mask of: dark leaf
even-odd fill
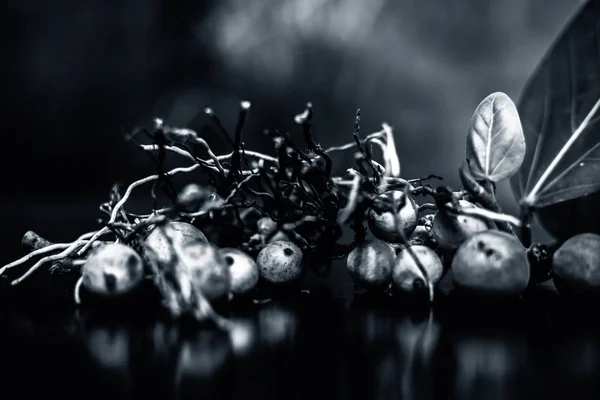
[[[525,154],[525,142],[518,112],[513,102],[506,94],[498,92],[487,96],[478,106],[472,116],[468,132],[466,153],[471,173],[476,180],[483,181],[499,182],[510,177],[515,174],[521,165]]]
[[[511,180],[513,191],[523,204],[538,208],[577,198],[600,190],[600,127],[598,123],[600,111],[600,0],[590,0],[579,12],[563,32],[536,70],[523,91],[518,107],[526,142],[526,155],[521,169]]]

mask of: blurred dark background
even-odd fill
[[[253,0],[192,1],[188,0],[56,0],[9,0],[2,2],[7,23],[3,24],[2,123],[2,233],[5,243],[2,262],[15,258],[22,233],[31,228],[54,240],[69,240],[95,227],[96,211],[114,181],[129,182],[153,172],[149,158],[123,139],[121,129],[149,123],[151,117],[160,116],[173,125],[190,123],[198,130],[208,121],[195,115],[209,104],[232,130],[240,99],[253,102],[246,133],[247,148],[266,148],[261,132],[269,126],[298,131],[292,120],[308,100],[314,104],[317,137],[325,147],[350,141],[355,109],[362,108],[364,133],[379,130],[382,121],[393,125],[404,177],[413,178],[435,173],[446,177],[446,184],[459,187],[456,169],[464,155],[465,135],[473,109],[488,94],[501,90],[517,101],[521,89],[537,63],[584,0]],[[501,185],[499,197],[507,212],[518,210],[508,185]],[[351,161],[351,154],[334,158],[339,172],[343,172]],[[218,149],[226,150],[225,143],[217,136],[207,138]]]

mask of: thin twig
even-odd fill
[[[205,114],[209,116],[214,124],[216,125],[219,132],[230,145],[231,147],[235,149],[235,145],[233,141],[229,135],[226,129],[223,125],[219,118],[218,118],[214,112],[210,107],[206,107],[204,110]]]
[[[207,151],[209,156],[212,160],[219,171],[221,173],[225,176],[226,173],[218,158],[214,153],[208,144],[204,139],[198,137],[195,139],[195,143],[202,145]]]
[[[343,145],[337,146],[333,146],[326,149],[324,150],[328,153],[332,153],[331,152],[348,150],[357,146],[357,142],[350,142]],[[381,137],[385,136],[385,132],[382,130],[383,131],[376,132],[368,135],[365,139],[365,141],[369,141],[375,139],[381,138]]]
[[[235,130],[234,143],[234,150],[235,154],[232,157],[232,173],[237,174],[241,167],[241,159],[243,151],[242,146],[242,135],[243,129],[250,105],[250,102],[246,101],[242,101],[240,105],[240,110]]]

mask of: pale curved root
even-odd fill
[[[84,245],[89,242],[86,240],[81,240],[73,242],[67,249],[62,252],[58,254],[47,256],[41,259],[35,264],[24,274],[20,277],[12,281],[11,285],[16,285],[20,283],[32,274],[44,264],[59,261],[67,257],[76,250],[79,246]]]
[[[110,232],[110,229],[107,227],[105,227],[95,233],[94,234],[84,246],[83,248],[78,251],[77,255],[80,256],[84,254],[101,236]]]
[[[74,290],[74,300],[76,305],[80,305],[81,304],[80,291],[83,281],[83,277],[79,277],[79,278],[76,283]]]
[[[0,275],[2,275],[5,271],[25,263],[29,261],[37,256],[46,254],[54,251],[68,248],[72,244],[66,243],[56,243],[58,244],[53,244],[37,250],[33,251],[17,260],[14,261],[0,268]]]
[[[38,256],[58,250],[66,249],[70,247],[73,243],[73,242],[69,243],[58,243],[52,244],[47,246],[33,251],[17,260],[14,261],[0,268],[0,275],[2,275],[5,271],[25,263]],[[78,241],[88,239],[92,237],[97,232],[89,232],[82,235],[75,241]]]

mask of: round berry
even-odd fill
[[[564,294],[587,295],[600,295],[600,235],[593,233],[583,233],[574,236],[565,241],[553,255],[552,266],[552,277],[558,291]]]
[[[453,281],[455,288],[477,294],[485,294],[507,296],[519,295],[526,289],[530,276],[530,265],[526,254],[526,250],[517,238],[507,233],[495,230],[490,230],[476,233],[469,237],[458,249],[452,261]]]
[[[438,245],[446,252],[453,252],[468,238],[475,233],[488,230],[492,227],[487,222],[480,218],[466,215],[452,215],[444,211],[440,211],[434,216],[432,230],[433,236]],[[459,200],[459,206],[466,208],[476,207],[475,205],[465,200]]]
[[[154,228],[145,241],[146,245],[153,249],[156,255],[157,259],[161,263],[168,263],[173,255],[173,250],[169,242],[169,237],[174,245],[184,246],[193,243],[208,243],[206,236],[197,228],[191,224],[185,222],[175,221],[171,221],[162,226]]]
[[[396,258],[393,269],[392,278],[395,285],[398,290],[403,293],[428,293],[429,289],[427,284],[428,280],[434,288],[442,278],[444,269],[442,262],[436,253],[429,247],[422,245],[414,245],[410,247],[412,254],[406,249],[403,249]],[[425,277],[414,259],[413,254],[427,273],[427,277]]]
[[[348,255],[346,264],[349,273],[356,286],[365,289],[380,289],[385,287],[391,281],[391,277],[395,256],[395,252],[392,246],[388,243],[378,239],[373,239],[365,242],[353,249]]]
[[[85,288],[91,292],[102,295],[114,296],[124,294],[135,288],[141,281],[144,275],[144,269],[142,259],[131,247],[118,243],[110,243],[97,248],[90,255],[86,260],[82,268],[82,281]]]
[[[196,290],[198,290],[210,301],[223,299],[229,294],[230,288],[230,270],[225,260],[217,248],[212,245],[205,243],[194,242],[181,246],[179,253],[180,255],[180,260],[188,269],[190,273],[192,284]]]
[[[408,238],[414,231],[417,226],[418,220],[418,205],[410,196],[406,196],[403,191],[393,191],[379,196],[387,200],[392,200],[392,195],[396,204],[401,204],[404,200],[404,204],[395,214],[389,211],[379,214],[373,209],[369,209],[367,220],[369,228],[373,235],[379,239],[391,243],[402,243],[404,238]]]
[[[303,272],[302,263],[303,254],[299,247],[291,242],[285,241],[276,241],[268,244],[260,251],[257,258],[257,262],[261,276],[266,280],[272,283],[287,283],[297,280]]]
[[[254,259],[240,250],[233,248],[224,248],[219,251],[229,269],[231,281],[231,292],[237,295],[242,295],[251,291],[256,285],[260,276],[258,267]]]

